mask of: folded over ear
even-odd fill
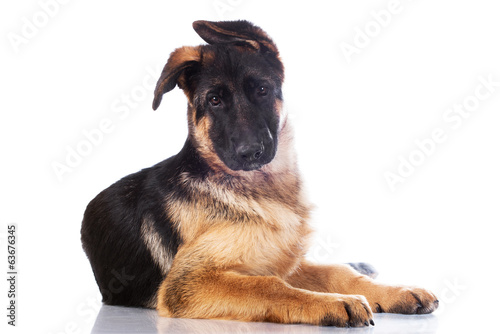
[[[249,46],[256,50],[264,52],[269,51],[276,54],[278,53],[278,49],[270,37],[260,28],[245,20],[241,20],[239,21],[222,21],[218,22],[202,21],[197,21],[193,22],[193,28],[203,40],[210,44],[219,44],[230,43]]]
[[[173,51],[170,56],[165,66],[157,83],[154,94],[153,109],[156,110],[161,102],[163,94],[173,89],[178,84],[180,88],[185,89],[186,81],[185,75],[187,70],[196,66],[200,63],[201,57],[201,46],[196,47],[184,46]]]

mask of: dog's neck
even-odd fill
[[[311,206],[304,191],[297,165],[295,152],[293,144],[293,135],[290,121],[285,119],[279,132],[278,147],[275,158],[268,164],[257,170],[251,171],[233,171],[227,172],[221,168],[214,168],[213,159],[208,163],[193,144],[189,137],[184,148],[176,158],[178,163],[176,167],[177,171],[175,180],[171,178],[169,182],[176,182],[181,190],[185,191],[186,196],[183,201],[191,202],[190,197],[197,197],[192,194],[205,194],[203,203],[191,203],[195,205],[203,205],[211,207],[222,207],[235,205],[241,203],[242,199],[250,200],[256,207],[250,210],[263,210],[259,203],[272,203],[293,212],[303,219],[309,217]]]

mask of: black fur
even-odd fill
[[[146,216],[151,216],[156,230],[163,236],[162,242],[174,258],[181,241],[176,231],[166,216],[164,199],[168,193],[173,193],[188,200],[190,194],[184,194],[176,182],[180,173],[187,172],[203,178],[209,167],[198,156],[188,140],[180,153],[154,166],[123,178],[99,194],[88,205],[84,215],[81,233],[83,247],[90,261],[97,282],[103,297],[103,302],[110,305],[141,306],[150,306],[150,302],[155,296],[159,285],[164,277],[140,236],[142,220]]]

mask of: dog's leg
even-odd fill
[[[297,288],[305,289],[313,291],[334,293],[362,295],[366,297],[371,307],[374,312],[402,313],[403,314],[424,314],[433,312],[438,306],[439,303],[435,295],[424,289],[413,287],[388,285],[377,282],[365,275],[360,274],[348,265],[344,264],[332,265],[315,265],[303,260],[298,270],[287,279],[288,283]]]
[[[189,273],[171,272],[160,287],[158,297],[158,308],[160,315],[170,317],[202,318],[284,323],[304,323],[318,325],[330,325],[342,327],[357,326],[367,326],[374,323],[372,313],[364,297],[353,295],[345,295],[315,292],[294,288],[281,279],[275,276],[248,276],[232,271],[208,269],[200,269]]]
[[[374,279],[378,276],[378,273],[373,266],[367,263],[362,262],[359,262],[355,263],[346,263],[349,265],[354,269],[360,273],[370,277]]]

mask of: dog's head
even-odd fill
[[[277,152],[282,95],[281,89],[284,77],[284,69],[275,44],[264,31],[246,21],[211,22],[205,21],[197,21],[192,24],[196,32],[209,44],[192,47],[180,47],[173,52],[163,70],[156,87],[153,109],[157,109],[162,99],[162,95],[171,90],[177,85],[183,90],[188,99],[189,138],[203,157],[209,160],[210,166],[217,166],[234,171],[249,171],[258,169],[272,161]]]

